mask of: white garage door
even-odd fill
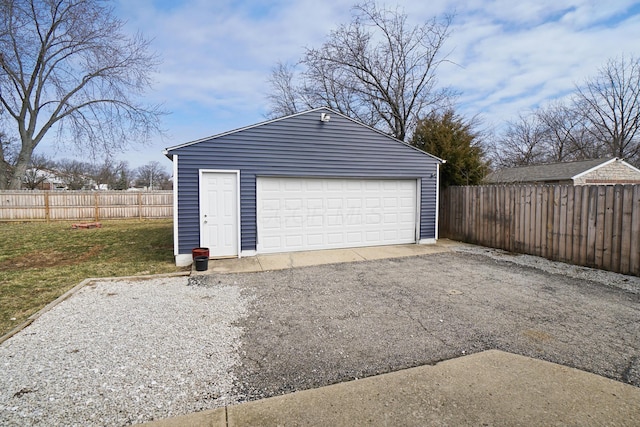
[[[257,249],[259,253],[268,253],[409,243],[416,242],[417,194],[417,180],[342,179],[292,178],[258,177],[257,182],[257,212],[258,240]]]

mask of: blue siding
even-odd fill
[[[318,109],[192,143],[168,149],[168,155],[178,155],[178,219],[179,253],[190,253],[192,248],[199,246],[199,207],[198,182],[200,169],[240,170],[241,222],[241,250],[255,250],[257,233],[256,226],[256,176],[387,178],[421,178],[420,225],[420,239],[435,238],[436,204],[436,173],[439,160],[347,118],[329,110]],[[331,122],[324,123],[319,120],[321,111],[331,112]]]

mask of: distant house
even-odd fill
[[[22,188],[32,190],[67,190],[71,189],[94,190],[108,190],[108,184],[97,184],[94,179],[86,175],[75,173],[71,174],[61,172],[46,168],[30,168],[26,170],[23,180]]]
[[[50,169],[38,168],[30,168],[26,170],[23,182],[23,188],[39,190],[67,190],[67,185],[64,178],[57,172]]]
[[[609,158],[605,159],[598,159],[511,168],[498,170],[488,175],[485,179],[486,184],[514,184],[518,183],[537,184],[597,185],[632,184],[640,184],[640,170],[620,158]]]

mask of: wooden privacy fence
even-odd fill
[[[590,186],[570,186],[564,185],[550,186],[515,185],[505,186],[450,187],[441,192],[440,209],[440,236],[509,251],[529,254],[569,263],[609,270],[626,274],[640,275],[640,185]]]
[[[130,218],[147,219],[168,218],[172,217],[173,207],[173,191],[136,192],[118,191],[1,191],[0,196],[0,221],[43,221],[66,220],[88,220],[97,221],[107,219],[125,219]]]

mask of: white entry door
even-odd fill
[[[214,258],[219,257],[237,256],[239,245],[239,205],[238,172],[201,171],[200,178],[200,234],[201,246],[210,248],[210,256]]]
[[[416,242],[417,230],[417,179],[357,179],[257,177],[257,199],[258,253],[267,253],[411,243]]]

